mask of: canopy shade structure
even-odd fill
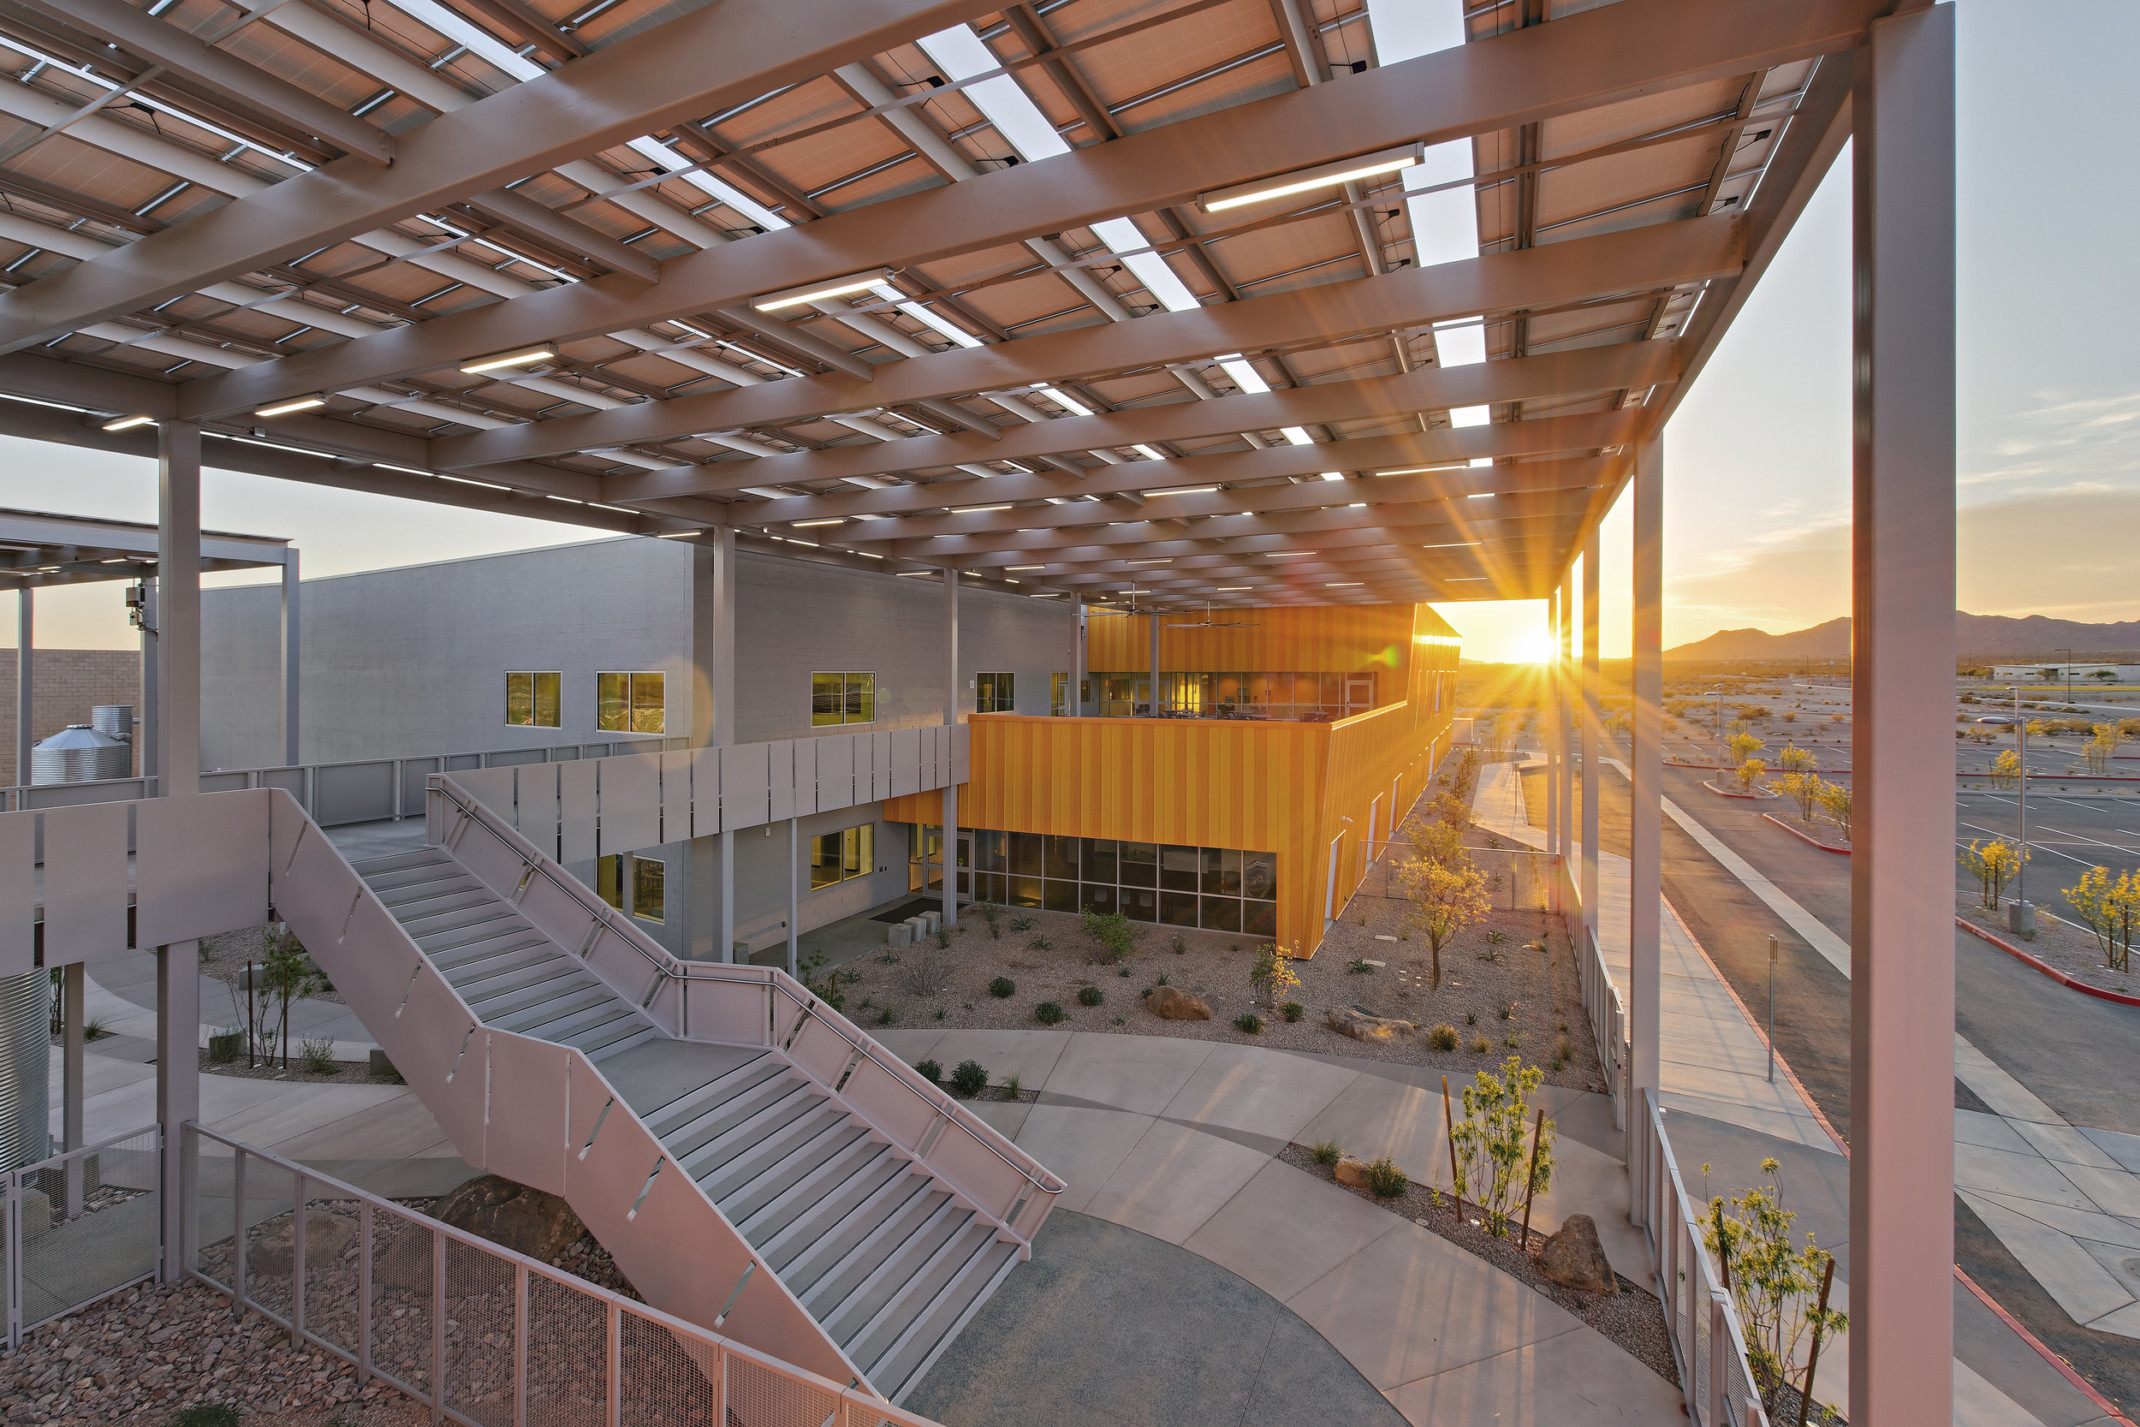
[[[157,525],[0,508],[0,591],[154,577],[159,569]],[[297,558],[287,540],[270,537],[202,531],[200,567],[202,573],[285,566]]]
[[[1549,591],[1737,312],[1848,133],[1852,52],[1893,0],[1369,1],[1065,0],[992,9],[955,0],[805,0],[774,6],[635,0],[285,0],[5,0],[0,23],[0,431],[150,456],[159,422],[197,423],[214,466],[677,539],[733,531],[745,547],[894,572],[948,566],[1024,594],[1101,597],[1135,583],[1157,609],[1537,597]],[[1415,13],[1441,5],[1447,34],[1421,40]],[[1267,556],[1313,554],[1282,575]]]

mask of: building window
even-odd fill
[[[1066,716],[1072,712],[1068,706],[1069,674],[1057,672],[1050,675],[1050,716]]]
[[[657,672],[607,672],[597,674],[597,727],[598,731],[661,734],[665,732],[665,675]]]
[[[810,840],[810,885],[813,890],[835,885],[845,880],[868,875],[874,871],[874,824],[865,825],[815,837]]]
[[[556,672],[507,672],[506,677],[506,722],[508,726],[561,727],[561,674]]]
[[[631,914],[635,917],[659,923],[664,920],[665,904],[665,864],[659,860],[635,856],[630,857],[631,879]]]
[[[979,713],[1015,712],[1015,675],[1009,672],[977,674],[975,711]]]
[[[612,854],[597,858],[596,879],[596,889],[599,895],[607,904],[619,910],[624,909],[623,854]]]
[[[816,672],[811,675],[811,721],[814,726],[850,724],[866,724],[874,722],[875,676],[873,672]]]
[[[982,902],[1065,911],[1119,912],[1136,921],[1276,937],[1276,856],[1262,852],[962,828],[958,834],[958,891]],[[918,824],[911,836],[910,887],[917,892],[942,885],[941,828]]]

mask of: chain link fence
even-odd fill
[[[160,1133],[154,1126],[56,1156],[0,1175],[5,1202],[4,1227],[0,1227],[0,1257],[4,1257],[8,1345],[19,1348],[24,1332],[154,1275],[160,1240]]]
[[[436,1417],[474,1427],[917,1427],[936,1425],[861,1391],[829,1381],[388,1201],[190,1124],[185,1148],[198,1192],[194,1275],[290,1332],[293,1345],[310,1345],[353,1364],[361,1381],[378,1380],[429,1407]]]

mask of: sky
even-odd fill
[[[1959,606],[1972,612],[2106,620],[2140,617],[2133,537],[2140,529],[2140,349],[2125,336],[2140,296],[2128,235],[2140,229],[2140,193],[2120,175],[2124,63],[2140,49],[2140,7],[2129,0],[1959,0]],[[1795,629],[1848,613],[1850,156],[1846,150],[1665,432],[1666,647],[1728,628]],[[292,538],[310,577],[608,537],[579,527],[211,471],[203,479],[203,521],[209,527]],[[0,505],[138,520],[155,519],[155,470],[150,462],[0,436]],[[40,592],[37,641],[56,647],[134,647],[116,585]],[[1544,647],[1542,602],[1437,604],[1477,659],[1534,658]],[[1628,513],[1624,499],[1602,528],[1603,653],[1627,655]],[[0,616],[0,647],[13,643],[12,611]],[[266,576],[228,575],[210,583],[241,583]]]

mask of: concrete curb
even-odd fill
[[[1769,813],[1764,812],[1761,816],[1796,837],[1823,850],[1840,855],[1852,855],[1853,849],[1847,846],[1840,847],[1829,844],[1795,827]]]
[[[2122,1005],[2140,1007],[2140,997],[2099,988],[2073,978],[2023,950],[1962,917],[1956,916],[1958,926],[1995,946],[2061,984],[2087,995]]]
[[[1779,794],[1767,792],[1736,792],[1728,790],[1704,779],[1702,786],[1719,796],[1744,800],[1766,800],[1780,798]]]

